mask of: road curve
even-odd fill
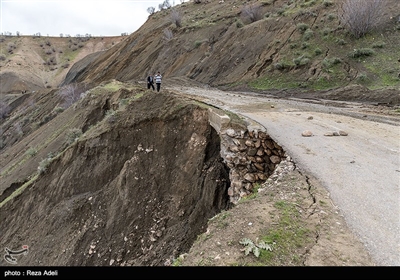
[[[234,112],[254,120],[266,128],[268,133],[294,160],[297,166],[318,180],[329,192],[333,201],[345,219],[349,227],[364,244],[378,266],[400,266],[400,119],[390,119],[377,121],[376,116],[369,116],[364,113],[357,113],[358,105],[349,103],[340,106],[329,106],[323,102],[305,102],[298,100],[285,100],[259,94],[227,92],[209,88],[169,87],[170,90],[218,107]],[[326,136],[325,134],[340,131],[346,132],[348,136]],[[314,134],[310,137],[301,136],[306,129]]]

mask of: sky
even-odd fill
[[[33,35],[39,33],[43,36],[57,37],[69,35],[72,36],[88,34],[92,36],[120,36],[123,34],[131,34],[143,25],[151,14],[146,10],[150,7],[154,7],[157,12],[159,6],[165,0],[144,0],[140,1],[136,0],[0,0],[0,34],[10,33],[15,36],[17,32],[21,35]],[[180,0],[168,0],[171,5],[181,4]]]

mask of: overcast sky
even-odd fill
[[[163,4],[164,0],[98,0],[1,0],[0,13],[0,33],[4,34],[10,31],[14,36],[18,32],[22,35],[31,35],[39,33],[43,36],[52,36],[59,37],[60,34],[73,36],[90,34],[92,36],[119,36],[123,33],[131,34],[144,24],[150,14],[146,11],[149,7],[153,7],[158,11],[159,4]],[[180,0],[169,0],[169,4],[181,4]]]

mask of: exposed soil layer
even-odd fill
[[[229,182],[228,170],[220,155],[220,138],[214,129],[209,125],[207,109],[165,93],[145,92],[143,96],[135,98],[135,92],[121,89],[114,93],[105,91],[103,95],[95,91],[77,104],[75,113],[85,111],[85,117],[81,119],[80,127],[84,127],[84,123],[93,123],[92,127],[75,142],[53,158],[45,170],[39,173],[39,177],[18,196],[2,206],[1,225],[2,238],[0,247],[17,248],[23,243],[29,245],[30,253],[17,261],[19,265],[163,265],[167,260],[171,261],[180,253],[188,251],[198,234],[205,231],[207,220],[231,206],[227,193]],[[46,126],[60,125],[68,127],[68,110],[51,120]],[[7,161],[14,155],[18,159],[18,144],[6,150],[9,155]],[[118,96],[130,100],[123,109],[117,107]],[[36,141],[47,142],[51,134],[43,133],[36,136]],[[29,164],[36,168],[38,163],[32,160],[19,167],[29,169]],[[9,172],[8,179],[18,177],[18,173]],[[44,146],[40,154],[51,151]],[[104,116],[100,120],[96,118],[97,112]]]

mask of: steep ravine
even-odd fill
[[[208,122],[208,110],[187,100],[178,99],[166,93],[156,94],[148,92],[135,98],[132,91],[132,96],[126,98],[123,109],[110,107],[104,116],[103,120],[89,128],[77,141],[52,160],[44,173],[18,196],[1,207],[0,230],[2,234],[1,247],[18,248],[24,245],[29,245],[29,254],[19,258],[18,265],[162,265],[188,250],[198,235],[205,230],[207,221],[222,210],[228,210],[232,205],[228,198],[229,172],[220,155],[220,137]],[[99,98],[94,95],[85,98]]]

